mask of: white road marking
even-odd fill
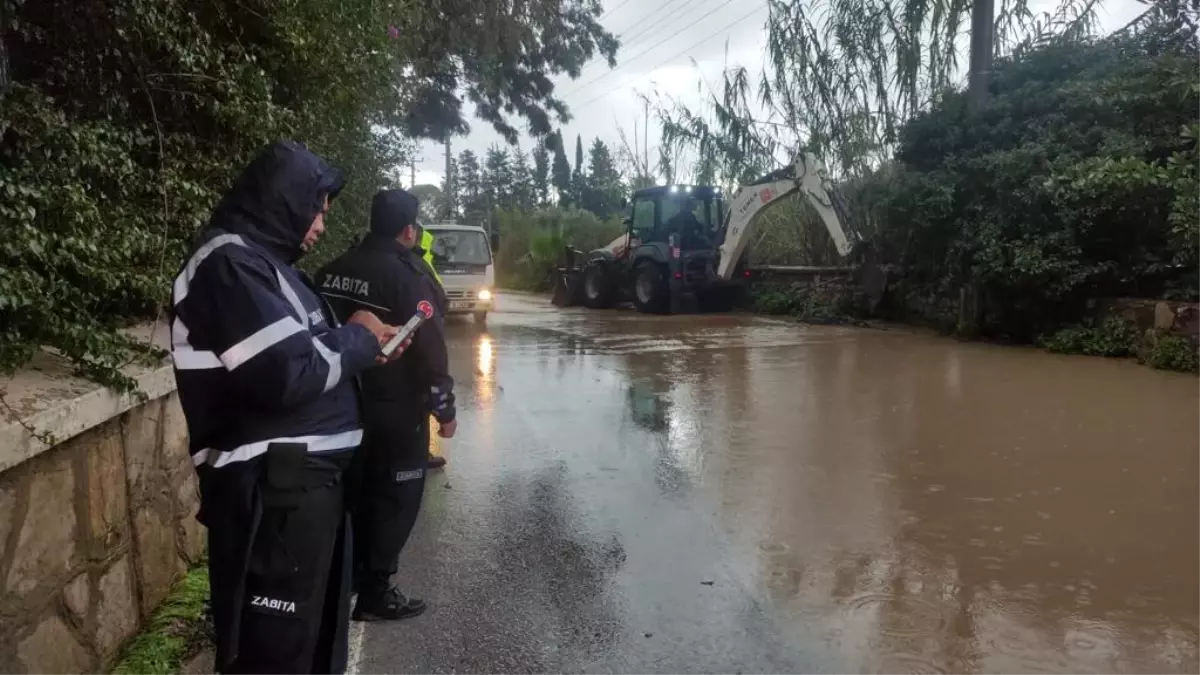
[[[366,622],[356,621],[350,621],[348,637],[348,659],[346,671],[347,675],[354,675],[358,673],[363,651],[363,644]]]

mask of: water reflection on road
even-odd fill
[[[460,437],[439,447],[451,460],[445,475],[433,481],[416,538],[404,556],[399,582],[433,605],[426,617],[403,625],[369,627],[360,668],[375,671],[551,671],[1190,672],[1197,671],[1200,457],[1197,381],[1124,363],[948,341],[906,331],[803,327],[734,316],[646,317],[620,312],[551,311],[538,301],[505,296],[485,331],[468,323],[451,327],[460,405]]]

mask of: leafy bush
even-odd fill
[[[1048,350],[1057,353],[1090,355],[1112,357],[1127,357],[1136,354],[1139,337],[1136,325],[1121,316],[1109,316],[1098,326],[1074,326],[1061,329],[1039,339],[1039,344]]]
[[[534,211],[502,210],[498,212],[500,247],[496,255],[498,283],[509,288],[525,290],[548,290],[553,284],[552,272],[562,259],[564,247],[569,246],[587,251],[609,244],[625,231],[619,218],[601,219],[589,211],[570,208],[546,208]]]
[[[984,332],[1025,339],[1054,330],[1060,321],[1080,318],[1086,298],[1111,295],[1195,297],[1198,246],[1196,111],[1200,106],[1200,78],[1194,65],[1200,56],[1195,36],[1179,18],[1162,17],[1145,28],[1094,41],[1059,41],[996,63],[992,101],[975,115],[967,111],[965,93],[952,93],[903,128],[883,244],[899,255],[911,285],[951,297],[967,282],[980,288],[984,309]]]
[[[1165,335],[1159,337],[1155,343],[1145,354],[1145,362],[1157,369],[1191,373],[1200,372],[1200,355],[1195,344],[1185,337],[1173,335]]]
[[[853,297],[849,291],[839,286],[822,287],[805,284],[794,283],[785,285],[772,284],[752,288],[751,305],[754,311],[771,315],[785,315],[809,323],[827,324],[851,322],[855,320],[855,305]]]

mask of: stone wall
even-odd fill
[[[0,441],[8,442],[0,451],[0,543],[0,672],[100,673],[112,664],[123,642],[137,631],[189,565],[198,561],[204,550],[204,531],[195,519],[199,494],[187,450],[186,428],[177,395],[169,389],[170,369],[150,372],[159,384],[156,398],[141,403],[92,387],[82,396],[97,395],[81,406],[78,381],[71,387],[27,389],[23,400],[7,389],[9,412],[27,412],[21,419],[0,419]],[[34,427],[56,435],[57,445],[39,447],[30,437],[18,444],[12,428],[28,432],[32,422],[54,420],[53,428]],[[55,430],[88,426],[67,439]]]
[[[1099,317],[1116,315],[1131,321],[1145,336],[1146,342],[1153,342],[1159,335],[1173,335],[1189,338],[1193,343],[1200,342],[1200,304],[1189,302],[1119,298],[1096,301],[1094,310]]]

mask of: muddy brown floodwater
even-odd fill
[[[430,601],[431,613],[407,626],[369,626],[354,661],[363,670],[417,671],[794,672],[1196,672],[1200,579],[1200,397],[1196,379],[1126,363],[951,341],[909,331],[805,327],[740,316],[644,317],[624,312],[552,311],[537,299],[506,297],[486,328],[451,326],[460,401],[460,436],[439,449],[451,458],[446,474],[433,481],[416,537],[401,561],[403,588]]]

